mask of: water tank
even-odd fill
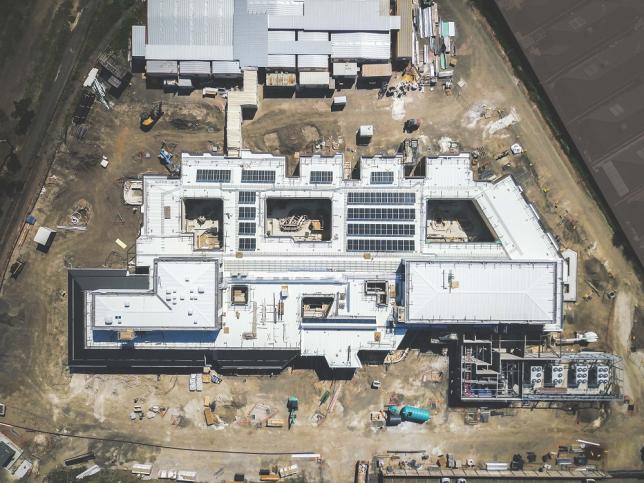
[[[398,406],[394,405],[391,405],[387,406],[387,412],[390,414],[400,415],[400,409]]]
[[[404,421],[409,421],[421,424],[431,419],[430,412],[424,409],[411,406],[405,406],[401,409],[400,414]]]

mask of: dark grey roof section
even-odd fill
[[[640,0],[531,0],[527,2],[517,2],[510,0],[495,0],[501,14],[592,176],[639,260],[644,264],[644,149],[644,2]]]
[[[5,442],[0,441],[0,466],[5,467],[9,464],[15,455],[15,450],[7,445]]]
[[[266,14],[252,14],[248,13],[247,0],[235,0],[234,9],[235,13],[233,19],[233,50],[234,58],[239,60],[241,68],[254,67],[265,67],[267,62],[268,26],[268,18]]]

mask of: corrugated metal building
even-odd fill
[[[368,59],[387,60],[390,58],[390,37],[389,33],[360,32],[350,32],[346,33],[331,33],[332,58],[337,59],[355,59],[364,60]]]
[[[390,31],[400,28],[400,19],[389,15],[388,0],[148,0],[148,26],[135,26],[132,30],[133,57],[144,57],[153,75],[175,75],[179,72],[184,75],[238,75],[237,65],[212,63],[237,62],[240,70],[251,68],[294,69],[299,66],[309,70],[328,69],[329,57],[350,61],[369,61],[390,60]],[[172,68],[171,61],[182,63]],[[210,62],[210,73],[205,67]]]
[[[132,26],[132,36],[131,53],[133,58],[144,58],[146,54],[146,26],[138,26],[134,25],[136,26]]]
[[[400,28],[396,33],[396,57],[399,59],[411,59],[412,55],[414,37],[413,14],[413,0],[397,0],[396,4],[397,6],[396,14],[400,17]]]

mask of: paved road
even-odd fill
[[[98,0],[89,0],[82,12],[78,23],[67,43],[61,63],[53,79],[47,79],[45,83],[47,87],[26,138],[17,154],[23,166],[24,176],[24,186],[18,195],[13,199],[0,216],[0,226],[8,228],[0,231],[0,288],[18,236],[23,225],[22,221],[31,210],[36,202],[40,189],[49,171],[51,159],[46,158],[42,155],[44,141],[50,138],[47,132],[51,125],[57,111],[62,94],[78,61],[94,15],[98,4]]]

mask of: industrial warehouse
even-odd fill
[[[204,357],[224,369],[278,371],[297,358],[321,357],[331,370],[356,369],[365,361],[380,360],[399,347],[407,331],[458,328],[482,329],[501,325],[554,332],[562,329],[563,303],[575,298],[575,274],[569,271],[570,259],[565,259],[511,176],[492,183],[474,180],[469,153],[425,159],[425,176],[410,176],[402,156],[361,158],[359,180],[346,177],[344,155],[301,157],[299,177],[286,177],[286,157],[242,152],[241,157],[182,154],[180,176],[148,175],[143,176],[143,224],[128,271],[83,269],[70,270],[70,365],[78,369],[98,367],[187,367],[203,365]],[[494,350],[466,339],[462,342],[464,369],[476,355],[486,363],[475,365],[467,379],[481,379],[463,387],[463,397],[521,397],[521,391],[512,392],[513,381],[529,368],[505,379],[508,368],[494,358]],[[617,387],[603,384],[593,392],[581,391],[571,376],[569,386],[560,382],[566,394],[619,395]],[[490,388],[494,372],[499,388],[505,381],[507,393]],[[610,359],[610,382],[615,381],[617,362]],[[519,358],[508,352],[501,360]]]
[[[266,69],[266,86],[304,85],[329,87],[333,77],[355,78],[364,64],[361,77],[387,77],[391,75],[392,32],[400,31],[400,17],[390,15],[389,0],[333,0],[323,1],[301,0],[188,0],[177,2],[170,0],[149,0],[147,4],[147,26],[132,26],[131,52],[133,65],[140,65],[148,76],[166,78],[182,78],[184,83],[191,83],[191,78],[214,78],[239,77],[244,70]],[[299,78],[294,75],[297,69]]]

